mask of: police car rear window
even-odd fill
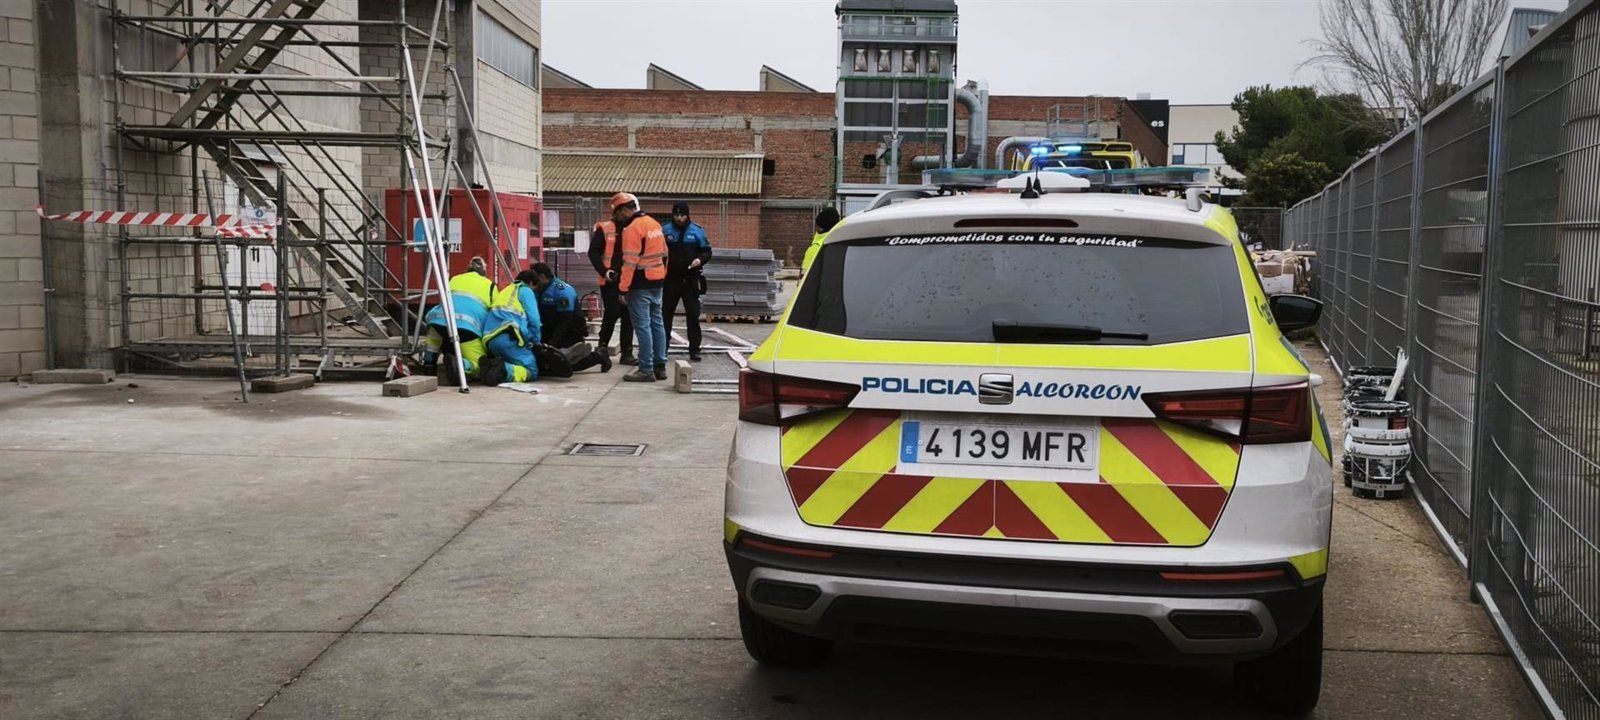
[[[1194,340],[1248,332],[1248,322],[1235,252],[1230,246],[1146,237],[1050,233],[979,232],[947,235],[910,235],[825,244],[803,283],[790,316],[790,325],[862,339],[969,342],[995,342],[995,323],[1099,328],[1107,337],[1069,340],[1074,343],[1137,345]]]

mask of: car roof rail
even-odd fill
[[[921,199],[933,197],[937,194],[933,191],[922,189],[896,189],[885,191],[876,195],[865,210],[868,211],[891,205],[894,201]]]

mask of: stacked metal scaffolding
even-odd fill
[[[470,113],[456,106],[464,89],[449,60],[441,23],[448,27],[447,0],[435,0],[424,29],[408,20],[405,1],[384,6],[384,19],[333,18],[328,0],[175,0],[146,15],[123,11],[133,0],[113,0],[112,19],[117,202],[128,208],[130,175],[153,166],[159,182],[178,175],[189,183],[187,198],[157,195],[166,211],[232,212],[241,207],[278,223],[271,237],[217,237],[197,230],[178,235],[119,227],[122,347],[132,357],[186,366],[213,356],[233,356],[242,379],[248,368],[288,374],[306,354],[318,358],[319,373],[341,358],[353,365],[379,368],[420,346],[424,330],[419,311],[436,302],[448,308],[443,224],[451,182],[470,183],[447,119],[461,117],[484,183],[493,190]],[[396,160],[400,185],[424,221],[386,218],[377,188],[367,187],[349,159],[376,147]],[[378,100],[387,121],[352,130],[307,124],[290,106],[352,98]],[[400,72],[364,74],[349,49],[394,48]],[[477,215],[502,250],[493,260],[498,281],[512,270],[503,213],[496,202],[492,219]],[[309,64],[340,69],[323,75],[288,71],[282,64],[285,52],[316,56]],[[177,107],[163,115],[127,102],[133,92]],[[409,262],[429,263],[423,287],[408,286]],[[399,268],[385,261],[389,246],[426,249],[426,254],[401,251]],[[441,104],[431,124],[423,103]],[[362,33],[385,30],[384,40],[365,40]],[[273,314],[270,324],[258,316],[263,309]]]

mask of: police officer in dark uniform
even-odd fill
[[[712,249],[703,227],[691,221],[688,202],[679,201],[673,205],[671,221],[662,227],[668,251],[666,280],[663,293],[663,317],[665,326],[670,334],[673,326],[673,317],[681,299],[687,324],[690,360],[701,361],[700,295],[705,291],[705,281],[701,270],[712,257]]]

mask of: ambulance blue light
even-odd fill
[[[1052,151],[1049,145],[1034,145],[1029,148],[1031,154],[1035,156],[1042,156],[1047,154]]]
[[[1077,153],[1082,151],[1083,149],[1081,145],[1061,145],[1056,148],[1058,152],[1067,153]]]

